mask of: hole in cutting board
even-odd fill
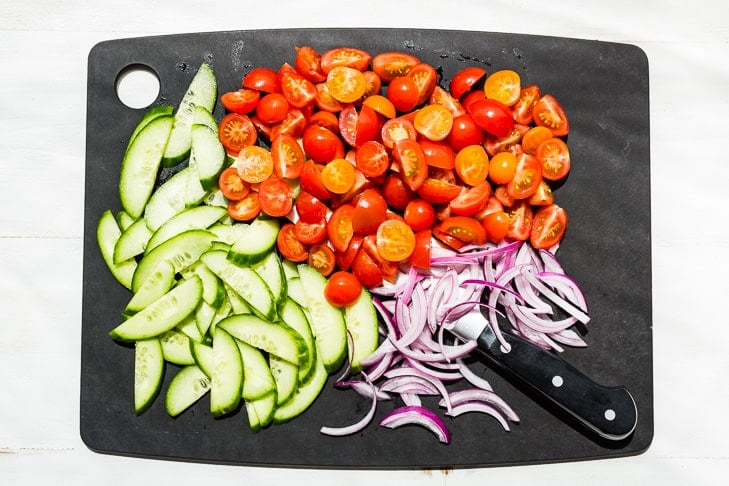
[[[134,64],[124,68],[118,75],[115,86],[117,97],[125,106],[136,109],[148,107],[157,99],[160,91],[160,81],[158,75],[148,66],[141,64]]]

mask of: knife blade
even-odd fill
[[[452,324],[451,332],[465,341],[476,341],[480,355],[510,378],[515,379],[538,393],[572,417],[589,430],[608,440],[617,441],[625,439],[634,432],[637,422],[637,410],[634,398],[624,386],[607,387],[597,383],[553,352],[541,348],[511,333],[501,331],[510,349],[504,349],[490,325],[478,306]]]

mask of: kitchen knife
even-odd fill
[[[511,349],[505,350],[478,306],[454,323],[451,332],[466,341],[477,341],[480,354],[507,375],[520,381],[545,397],[589,429],[603,438],[616,441],[625,439],[634,431],[637,421],[637,411],[634,399],[625,386],[607,387],[595,382],[554,353],[539,347],[513,334],[501,331]]]

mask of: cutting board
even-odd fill
[[[636,455],[648,448],[653,434],[650,178],[648,61],[643,51],[632,45],[562,38],[484,32],[399,29],[294,29],[241,31],[160,36],[107,41],[94,46],[88,57],[88,73],[80,420],[81,437],[90,449],[103,453],[228,464],[328,468],[426,468],[479,467],[556,462]],[[393,406],[383,403],[373,424],[361,433],[339,439],[319,434],[320,426],[342,426],[358,420],[369,406],[369,400],[328,387],[310,409],[296,421],[251,433],[244,411],[221,419],[210,416],[207,397],[175,419],[167,417],[161,397],[145,414],[136,417],[133,408],[133,350],[112,341],[107,333],[120,322],[120,313],[131,295],[115,282],[102,261],[94,238],[98,218],[105,209],[119,210],[117,185],[121,158],[129,136],[144,110],[130,108],[121,103],[114,88],[119,74],[132,65],[146,66],[157,74],[161,86],[157,101],[177,105],[201,61],[211,62],[217,76],[220,93],[239,88],[242,77],[255,66],[279,67],[283,62],[293,63],[296,46],[310,45],[322,52],[337,46],[355,46],[373,53],[394,50],[406,50],[438,68],[444,87],[458,69],[473,64],[489,70],[512,69],[521,74],[523,85],[535,83],[560,100],[569,116],[572,170],[566,182],[554,192],[556,201],[568,211],[571,226],[557,254],[567,271],[584,288],[593,321],[582,331],[589,347],[567,349],[562,357],[605,385],[625,385],[633,393],[638,411],[638,425],[632,437],[617,443],[597,440],[478,362],[472,364],[517,411],[522,421],[506,433],[495,420],[474,413],[447,420],[453,438],[450,445],[440,444],[430,432],[416,426],[392,430],[375,425]],[[175,370],[170,364],[165,373],[165,387]],[[223,111],[219,105],[214,113],[220,119]]]

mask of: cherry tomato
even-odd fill
[[[502,210],[489,213],[483,218],[483,224],[487,232],[488,240],[494,243],[501,243],[507,235],[510,224],[510,217]]]
[[[484,84],[484,91],[486,98],[497,100],[507,106],[511,106],[515,104],[520,97],[521,85],[521,80],[519,74],[512,70],[507,69],[494,72],[487,77]]]
[[[401,117],[386,120],[381,129],[381,136],[382,142],[388,149],[392,149],[397,141],[408,139],[415,140],[417,136],[417,133],[411,121]]]
[[[447,91],[439,86],[436,85],[432,92],[430,99],[430,104],[433,104],[445,107],[453,116],[455,118],[466,114],[466,110],[459,100],[454,97]]]
[[[258,194],[259,193],[251,191],[247,196],[240,200],[236,201],[232,200],[228,202],[227,210],[230,217],[237,221],[249,221],[255,218],[261,211]]]
[[[536,126],[531,128],[523,135],[521,143],[524,152],[531,155],[535,155],[538,147],[542,142],[552,137],[551,129],[541,126]]]
[[[458,151],[469,145],[477,145],[482,143],[484,139],[484,130],[476,124],[472,117],[468,113],[454,118],[451,130],[446,140],[454,150]]]
[[[228,200],[235,201],[240,200],[246,197],[250,190],[250,186],[240,178],[235,168],[229,167],[221,172],[218,181],[218,185],[222,193]]]
[[[491,195],[491,187],[489,181],[485,181],[473,187],[463,187],[459,195],[450,201],[449,204],[451,211],[454,215],[469,216],[475,215],[482,209],[489,199]]]
[[[230,113],[221,120],[219,127],[219,139],[226,151],[232,155],[236,155],[245,147],[253,145],[257,139],[257,133],[253,124],[247,115],[236,113]]]
[[[329,241],[336,250],[341,251],[345,251],[353,237],[354,233],[352,221],[354,210],[354,206],[350,204],[343,204],[332,213],[327,225],[327,232]]]
[[[450,92],[455,98],[460,99],[464,94],[472,89],[487,73],[485,69],[475,66],[469,66],[462,69],[455,74],[451,80],[449,86]]]
[[[407,75],[410,70],[420,63],[420,60],[412,54],[401,52],[383,52],[374,56],[372,60],[372,70],[381,78],[383,82],[389,83],[395,78]]]
[[[406,260],[412,253],[415,247],[415,234],[408,224],[396,219],[385,220],[378,228],[376,238],[377,250],[380,256],[388,261],[395,262]]]
[[[314,245],[309,249],[309,253],[307,261],[308,265],[318,270],[325,277],[330,275],[334,271],[336,264],[334,252],[328,245],[319,243]]]
[[[341,135],[350,146],[356,147],[368,141],[376,139],[381,130],[381,127],[379,115],[371,107],[364,105],[360,107],[359,111],[352,105],[348,105],[342,109],[339,118],[339,126]]]
[[[470,106],[475,102],[485,99],[485,94],[483,90],[473,90],[468,92],[462,97],[461,102],[462,106],[468,111]]]
[[[316,50],[309,46],[296,47],[295,68],[299,73],[314,83],[318,83],[322,82],[326,79],[326,75],[321,67],[321,56]]]
[[[455,169],[457,174],[464,183],[470,186],[477,186],[486,180],[489,172],[489,159],[485,149],[480,145],[470,145],[462,149],[456,154],[455,163]]]
[[[507,236],[515,240],[524,241],[528,239],[531,231],[533,212],[529,203],[525,200],[518,200],[506,211],[509,217],[510,222],[509,227],[507,232]]]
[[[371,108],[384,117],[390,119],[396,117],[396,110],[394,105],[389,99],[382,95],[375,94],[369,96],[363,101],[363,105]]]
[[[274,217],[281,217],[289,214],[293,206],[293,192],[289,185],[284,181],[276,177],[269,177],[260,184],[258,193],[261,210],[268,215]]]
[[[562,107],[556,99],[551,95],[548,94],[541,97],[536,103],[533,108],[533,116],[535,124],[549,128],[555,137],[568,135],[569,129],[569,123]]]
[[[504,209],[503,205],[493,194],[488,200],[482,209],[476,213],[473,217],[482,222],[486,216],[494,212],[501,211],[505,210]]]
[[[370,255],[365,251],[359,251],[356,256],[352,264],[352,272],[362,286],[369,288],[377,287],[382,285],[384,277],[383,272]]]
[[[554,199],[553,194],[551,189],[545,180],[542,180],[539,185],[538,190],[527,199],[528,203],[534,206],[545,206],[553,203]]]
[[[408,262],[417,267],[426,270],[430,268],[430,262],[432,243],[432,232],[429,228],[415,233],[415,247],[412,253],[408,259]]]
[[[288,101],[284,95],[280,93],[269,93],[262,97],[259,102],[256,111],[256,113],[263,123],[271,124],[280,122],[285,118],[289,110],[290,106]]]
[[[426,63],[420,63],[414,67],[407,73],[407,77],[411,78],[416,84],[418,91],[418,97],[416,105],[420,105],[428,101],[432,94],[437,83],[438,74],[434,67]]]
[[[534,215],[529,238],[533,247],[539,249],[545,249],[550,248],[559,242],[563,237],[567,228],[568,220],[566,210],[554,204],[540,208]]]
[[[382,82],[379,76],[375,72],[371,71],[364,71],[363,74],[365,78],[366,86],[365,92],[362,99],[375,95],[379,95],[381,91],[382,86]]]
[[[512,152],[499,152],[491,158],[489,168],[489,179],[496,184],[506,184],[512,180],[516,174],[517,158]]]
[[[224,93],[221,97],[221,102],[227,111],[236,113],[247,114],[253,111],[257,106],[261,96],[259,91],[246,88],[242,88],[238,90]]]
[[[494,190],[494,196],[503,206],[508,207],[513,206],[516,200],[510,196],[509,196],[507,192],[506,185],[498,185]]]
[[[293,223],[285,223],[280,229],[277,238],[277,248],[283,257],[293,262],[303,262],[307,260],[308,256],[308,250],[298,239],[295,234],[295,228]]]
[[[365,71],[369,65],[371,58],[370,54],[363,50],[357,48],[347,47],[338,47],[325,52],[321,55],[321,66],[324,72],[327,73],[337,66],[347,66],[361,71]]]
[[[320,200],[305,190],[300,190],[295,201],[295,205],[299,219],[307,223],[316,223],[325,218],[327,214],[328,210],[327,206]]]
[[[392,173],[387,176],[381,188],[383,196],[384,196],[390,207],[396,210],[404,210],[411,199],[415,196],[415,192],[405,185],[400,175]]]
[[[269,139],[271,140],[275,139],[278,135],[283,134],[289,135],[295,138],[299,138],[303,136],[303,133],[307,126],[306,116],[302,110],[297,108],[291,108],[286,115],[283,120],[272,127]]]
[[[355,183],[355,168],[348,160],[341,158],[337,158],[327,163],[322,170],[321,175],[324,186],[331,192],[335,194],[343,194],[349,191]]]
[[[353,235],[351,240],[345,251],[335,251],[335,258],[337,266],[340,270],[349,270],[355,258],[363,243],[363,237],[360,235]]]
[[[423,139],[419,142],[424,153],[427,165],[430,166],[443,169],[453,169],[455,164],[455,154],[454,150],[449,143],[442,141],[432,141],[427,139]]]
[[[330,276],[325,287],[325,297],[330,304],[336,307],[346,307],[354,303],[359,297],[361,293],[361,285],[358,279],[352,273],[345,271],[337,271]]]
[[[393,154],[395,159],[400,165],[402,178],[406,185],[412,190],[416,190],[422,185],[426,178],[428,173],[428,169],[423,150],[417,142],[409,139],[397,141],[393,149]]]
[[[436,204],[448,203],[460,194],[461,190],[461,186],[444,180],[428,177],[417,190],[417,194],[423,199],[431,203]]]
[[[338,116],[332,112],[326,111],[316,111],[308,120],[308,126],[317,126],[328,129],[334,133],[338,133],[339,129],[339,123]]]
[[[320,163],[325,163],[337,158],[342,158],[344,155],[344,146],[342,141],[335,133],[328,129],[317,125],[310,125],[304,132],[302,139],[303,148],[306,154],[314,161]]]
[[[417,106],[420,94],[418,86],[412,78],[406,76],[395,78],[389,85],[387,91],[387,97],[393,104],[398,112],[408,112]]]
[[[413,124],[417,132],[432,141],[440,141],[445,139],[449,134],[453,125],[453,115],[445,107],[435,104],[425,106],[416,113]]]
[[[542,176],[546,179],[554,181],[564,178],[570,172],[571,163],[569,150],[567,144],[562,140],[558,138],[550,138],[540,143],[535,153],[535,156],[542,166]]]
[[[411,227],[413,231],[419,231],[431,228],[435,221],[435,211],[432,204],[422,199],[414,199],[407,204],[403,215],[406,223]]]
[[[373,140],[369,140],[361,145],[356,149],[355,160],[357,168],[366,176],[371,178],[375,178],[384,174],[390,166],[390,159],[387,151],[384,145],[377,141]]]
[[[486,134],[484,140],[483,145],[490,157],[497,153],[505,151],[512,151],[521,152],[521,149],[514,149],[519,146],[519,144],[524,134],[530,129],[527,125],[515,124],[513,126],[506,135],[499,137],[492,134]]]
[[[362,72],[356,69],[345,66],[335,66],[327,73],[326,84],[330,93],[334,99],[342,103],[352,103],[358,100],[365,94],[366,88],[366,81]]]
[[[464,216],[453,216],[446,219],[436,226],[434,230],[434,235],[439,238],[443,235],[446,235],[456,239],[465,244],[483,245],[487,239],[486,230],[481,223],[472,217]]]
[[[332,195],[323,184],[321,176],[322,166],[312,161],[307,161],[302,168],[302,169],[299,179],[301,189],[309,193],[313,196],[320,200],[325,201],[330,199]]]
[[[538,160],[533,156],[527,154],[523,154],[517,158],[516,173],[512,180],[507,184],[506,189],[507,193],[511,198],[518,199],[522,199],[527,198],[536,192],[542,179],[542,167]]]
[[[325,218],[323,218],[315,223],[308,223],[300,219],[294,225],[294,232],[297,239],[306,245],[311,245],[323,242],[327,236],[327,223]]]
[[[514,125],[514,120],[510,110],[506,105],[495,100],[485,98],[474,102],[469,105],[468,110],[476,123],[487,132],[499,137],[505,136],[510,132]]]
[[[303,150],[297,141],[293,136],[286,134],[281,134],[274,138],[271,145],[271,153],[273,162],[274,174],[280,178],[295,179],[299,177],[302,167],[306,160]]]
[[[525,125],[532,123],[533,119],[533,108],[534,106],[541,96],[541,89],[536,85],[532,85],[521,88],[519,98],[516,103],[512,106],[513,116],[516,122]]]
[[[270,177],[273,172],[273,159],[270,151],[262,147],[255,145],[249,145],[240,150],[233,165],[235,166],[241,178],[245,181],[252,184],[262,182]]]
[[[379,252],[377,244],[377,238],[376,234],[369,234],[363,238],[362,251],[366,252],[372,259],[381,271],[384,279],[394,282],[397,278],[399,271],[399,262],[395,262],[385,259]],[[404,222],[398,221],[404,224]]]
[[[341,111],[343,104],[334,98],[327,83],[324,82],[316,84],[317,94],[315,101],[315,105],[321,110],[334,113]]]
[[[378,227],[386,218],[387,208],[387,204],[384,198],[378,190],[370,188],[363,191],[358,197],[352,216],[352,225],[353,231],[357,234],[367,234],[374,233]]]
[[[272,69],[264,67],[259,67],[253,69],[244,76],[242,83],[243,87],[267,93],[271,93],[280,91],[277,72]]]
[[[314,103],[317,95],[317,90],[315,84],[300,74],[288,63],[284,63],[278,72],[278,79],[281,87],[281,91],[288,101],[291,106],[301,108],[309,104]]]

